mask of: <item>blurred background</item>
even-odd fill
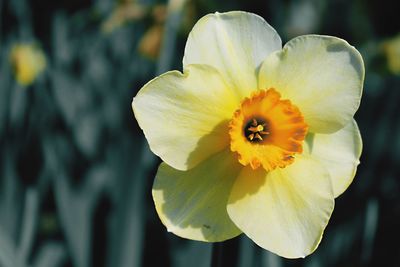
[[[235,267],[260,266],[276,267],[293,266],[317,267],[322,266],[400,266],[400,179],[400,104],[400,22],[395,1],[385,0],[364,1],[292,0],[241,1],[183,0],[162,1],[148,0],[59,0],[0,0],[0,267],[7,267],[71,267],[132,267],[141,266],[200,267],[214,265]],[[362,53],[367,68],[362,104],[356,116],[364,141],[364,149],[357,175],[349,189],[337,199],[334,212],[317,252],[304,259],[286,260],[261,249],[243,235],[219,246],[181,239],[167,232],[156,215],[151,196],[151,187],[159,160],[150,152],[131,110],[131,100],[141,86],[156,75],[171,69],[182,69],[181,62],[187,35],[197,19],[211,11],[247,10],[263,16],[280,34],[284,43],[296,36],[309,33],[327,34],[344,38]],[[214,251],[223,256],[216,259]]]

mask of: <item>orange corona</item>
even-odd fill
[[[231,142],[230,147],[232,151],[237,153],[239,162],[244,165],[250,165],[254,170],[261,166],[267,171],[270,171],[278,167],[282,168],[292,163],[295,159],[294,155],[297,153],[302,153],[302,144],[307,133],[308,127],[299,109],[288,100],[281,100],[281,96],[274,88],[266,90],[260,90],[253,93],[250,98],[245,98],[241,103],[240,108],[236,110],[230,123],[230,133]]]

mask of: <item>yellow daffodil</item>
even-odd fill
[[[191,31],[186,44],[183,61],[183,72],[170,71],[152,80],[142,88],[132,102],[134,114],[148,141],[152,151],[164,161],[159,167],[153,186],[153,197],[159,217],[169,231],[184,238],[211,242],[227,240],[243,233],[263,248],[287,258],[305,257],[317,248],[334,207],[334,199],[347,189],[355,174],[362,148],[360,133],[353,117],[360,103],[364,76],[363,61],[358,51],[343,40],[332,36],[307,35],[298,37],[290,41],[282,48],[280,37],[273,28],[257,15],[244,12],[212,13],[200,19]]]
[[[33,44],[17,44],[12,47],[10,56],[11,62],[14,68],[14,72],[17,80],[21,85],[27,86],[33,83],[36,78],[43,72],[46,66],[46,60],[45,56],[43,52],[37,45]]]
[[[400,34],[398,34],[398,35],[390,39],[383,42],[381,46],[383,52],[386,57],[389,71],[396,75],[400,75]]]

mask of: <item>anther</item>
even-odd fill
[[[265,130],[266,124],[266,123],[262,121],[258,122],[254,117],[251,122],[246,125],[248,125],[245,130],[245,135],[249,141],[260,141],[264,140],[263,136],[270,134],[269,132]]]

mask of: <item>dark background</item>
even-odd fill
[[[43,267],[64,266],[84,267],[177,266],[209,266],[213,258],[212,244],[185,240],[168,233],[156,215],[151,196],[151,185],[160,160],[151,154],[131,110],[131,99],[142,86],[156,75],[171,69],[180,69],[184,46],[188,33],[198,18],[210,12],[234,10],[247,10],[263,16],[278,32],[285,42],[298,35],[313,33],[332,35],[344,38],[362,53],[366,68],[366,77],[362,102],[356,117],[363,137],[364,147],[357,175],[349,189],[336,200],[335,210],[317,251],[304,259],[286,260],[261,249],[243,235],[213,249],[223,256],[213,260],[223,266],[266,266],[270,267],[299,266],[313,267],[324,266],[400,266],[400,179],[399,175],[400,147],[400,69],[389,62],[400,62],[400,40],[394,39],[400,32],[400,21],[396,1],[382,0],[377,1],[315,0],[226,1],[192,0],[180,9],[169,12],[165,1],[63,0],[0,0],[0,266],[8,267],[25,266]],[[20,43],[33,43],[42,49],[47,60],[46,69],[30,85],[22,85],[14,77],[15,64],[10,59],[11,48]]]

